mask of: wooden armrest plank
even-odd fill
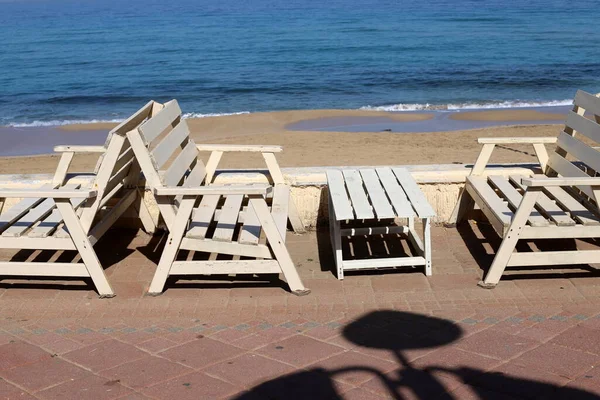
[[[557,139],[556,137],[496,137],[492,138],[478,138],[478,143],[483,144],[551,144],[556,143]]]
[[[210,151],[233,152],[267,152],[274,153],[283,151],[283,147],[276,145],[237,145],[215,144],[198,144],[196,148],[200,151]]]

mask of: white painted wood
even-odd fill
[[[143,136],[145,143],[149,144],[163,132],[168,128],[172,127],[173,123],[180,119],[181,111],[176,100],[172,100],[172,101],[165,103],[164,107],[157,114],[139,126],[139,130]],[[185,120],[180,120],[179,123],[185,123]]]
[[[343,170],[344,179],[357,219],[374,219],[375,217],[372,209],[364,189],[362,180],[358,171],[354,170]]]
[[[560,187],[546,186],[548,187],[544,187],[544,191],[550,195],[560,205],[568,210],[571,216],[580,222],[585,225],[600,225],[600,218],[597,216],[578,201],[570,194]]]
[[[471,176],[467,180],[467,190],[473,189],[473,191],[479,195],[482,201],[476,203],[480,205],[485,204],[486,208],[492,212],[495,219],[499,220],[504,225],[508,226],[511,222],[511,218],[513,217],[513,213],[497,194],[494,191],[488,184],[486,178]],[[474,193],[470,192],[473,197]]]
[[[536,143],[534,145],[533,143],[534,150],[535,152],[541,167],[542,171],[545,171],[547,164],[548,158],[549,158],[547,150],[544,144]]]
[[[231,242],[235,228],[236,228],[238,217],[244,197],[243,195],[230,195],[226,197],[225,202],[221,210],[221,214],[213,236],[213,240],[227,242]]]
[[[0,276],[34,276],[53,277],[57,276],[66,277],[88,277],[90,276],[84,264],[80,263],[58,263],[36,262],[14,262],[0,262]]]
[[[569,127],[573,130],[591,139],[597,143],[600,143],[600,125],[593,121],[584,117],[584,116],[574,112],[570,112],[567,116],[566,120],[565,125]]]
[[[301,234],[306,232],[306,229],[302,220],[300,216],[298,208],[297,208],[292,195],[291,188],[290,189],[288,209],[288,218],[292,227],[293,231],[297,234]]]
[[[129,118],[118,125],[109,132],[109,136],[107,139],[107,144],[110,139],[113,133],[117,133],[123,135],[132,130],[135,129],[150,116],[154,108],[162,107],[162,105],[151,100],[147,103]]]
[[[242,244],[237,242],[221,242],[209,239],[199,240],[197,239],[183,238],[180,247],[181,249],[201,252],[232,255],[245,257],[249,257],[271,259],[273,258],[267,245]]]
[[[404,226],[378,226],[376,227],[371,227],[349,228],[341,229],[340,232],[341,236],[364,236],[371,235],[394,234],[405,234],[409,231],[408,227]]]
[[[185,237],[191,238],[204,239],[207,231],[213,218],[217,206],[221,197],[220,195],[205,195],[202,199],[198,208],[196,209],[188,230]]]
[[[423,222],[423,237],[424,255],[426,263],[425,266],[425,272],[426,276],[432,276],[432,259],[431,236],[431,218],[426,218]]]
[[[521,236],[524,239],[539,239],[562,238],[596,238],[600,237],[600,226],[596,225],[577,225],[575,226],[537,227],[532,227],[528,226],[524,227]]]
[[[524,185],[532,187],[540,187],[563,186],[580,186],[584,185],[589,186],[600,186],[600,177],[593,177],[589,176],[573,177],[552,177],[541,179],[536,177],[532,178],[525,178],[521,181]],[[581,173],[585,174],[582,170]]]
[[[177,186],[184,176],[191,168],[192,163],[197,159],[198,152],[193,142],[189,142],[186,146],[176,158],[163,175],[163,183],[167,186]]]
[[[60,160],[52,180],[53,187],[61,186],[63,185],[69,168],[71,163],[74,156],[74,152],[66,152],[61,155]]]
[[[471,170],[470,175],[481,175],[485,169],[488,163],[492,153],[495,148],[495,143],[485,143],[482,148],[478,157]]]
[[[510,205],[516,209],[518,208],[523,196],[508,182],[507,178],[500,176],[489,176],[488,178],[492,185],[494,185],[502,194],[506,199]],[[547,226],[550,224],[548,222],[538,211],[534,210],[528,218],[529,223],[533,226]]]
[[[506,266],[523,266],[562,265],[593,264],[598,263],[600,259],[600,250],[581,250],[577,251],[552,251],[525,253],[513,253]]]
[[[276,224],[282,237],[285,241],[286,237],[289,205],[290,197],[290,189],[288,185],[277,184],[274,188],[272,204],[271,209],[271,213]]]
[[[404,168],[394,168],[392,169],[409,200],[413,208],[421,219],[422,218],[434,217],[436,214],[416,182],[408,170]]]
[[[59,210],[68,229],[74,244],[77,249],[88,272],[98,292],[101,297],[113,297],[114,293],[107,279],[103,269],[93,249],[93,248],[80,224],[80,222],[74,210],[72,205],[68,199],[60,198],[56,198],[56,205]]]
[[[478,143],[483,144],[552,144],[556,143],[557,139],[556,137],[496,137],[492,138],[478,138]]]
[[[411,205],[404,191],[390,168],[376,168],[377,174],[395,210],[396,217],[414,217],[416,214]]]
[[[331,194],[328,198],[329,216],[330,238],[336,271],[336,275],[339,281],[344,279],[343,260],[343,256],[341,240],[341,235],[342,235],[340,223],[335,214],[336,211],[332,201],[332,197]]]
[[[354,216],[349,198],[346,190],[342,173],[338,170],[328,170],[326,171],[329,195],[332,201],[333,208],[330,207],[330,212],[334,208],[336,217],[339,220],[349,220],[354,219]]]
[[[84,153],[104,153],[107,149],[101,145],[94,145],[96,146],[88,145],[58,145],[53,148],[54,152],[63,153],[61,152]]]
[[[600,98],[581,90],[578,90],[575,97],[574,102],[575,105],[584,109],[596,115],[600,115]]]
[[[537,206],[547,215],[558,225],[563,226],[575,225],[575,221],[552,200],[544,193],[540,193],[538,200]],[[518,187],[522,189],[523,191],[527,190],[527,186],[523,185],[521,182],[522,178],[528,178],[524,176],[510,176],[510,181]]]
[[[396,215],[379,180],[379,177],[374,169],[361,169],[359,171],[368,194],[371,203],[375,211],[377,218],[381,219],[394,218]]]
[[[264,198],[256,196],[252,196],[249,200],[250,206],[253,207],[267,238],[267,241],[271,248],[280,266],[282,272],[292,292],[298,295],[304,295],[310,292],[307,288],[305,288],[288,251],[285,245],[285,240],[281,235],[277,226],[267,206]]]
[[[171,271],[171,275],[207,275],[230,274],[268,274],[281,272],[278,262],[274,260],[251,260],[241,261],[219,260],[213,261],[178,261],[174,262]]]
[[[184,147],[187,143],[187,139],[189,139],[189,131],[187,123],[180,123],[159,142],[151,152],[153,158],[156,164],[159,169],[171,158],[177,149]]]
[[[577,183],[573,183],[580,190],[593,199],[594,194],[590,186],[584,186],[589,183],[594,184],[599,178],[590,177],[587,173],[578,168],[569,161],[564,158],[557,152],[550,154],[548,165],[550,168],[558,173],[564,178],[578,178],[576,179],[584,178],[584,180],[579,182],[586,182],[581,184]],[[551,181],[546,185],[555,186],[559,186],[572,185],[569,183],[564,184],[559,180],[548,179]],[[530,186],[541,183],[533,180],[529,181],[523,181],[523,184]]]
[[[277,153],[283,151],[283,147],[276,145],[239,145],[217,144],[200,144],[197,146],[199,151],[207,151],[211,152],[215,151],[222,152],[258,152]]]
[[[0,197],[13,198],[50,198],[59,199],[82,198],[89,198],[97,196],[97,190],[85,189],[70,190],[48,189],[43,189],[0,189]]]
[[[522,199],[506,235],[503,240],[495,256],[491,266],[484,280],[480,285],[486,287],[493,287],[498,283],[515,248],[523,228],[534,209],[538,197],[541,192],[540,188],[530,188],[525,194]]]
[[[345,271],[353,270],[366,269],[388,268],[406,266],[418,266],[427,264],[425,258],[420,256],[418,257],[406,257],[384,258],[357,260],[344,260],[343,263]]]
[[[266,196],[272,189],[271,185],[261,184],[252,184],[250,185],[241,185],[237,186],[229,185],[216,185],[196,187],[168,186],[159,186],[154,189],[155,194],[161,196],[187,195],[191,196],[208,195],[227,195],[250,194]]]
[[[130,191],[115,204],[106,215],[104,215],[103,219],[97,222],[89,232],[89,239],[92,245],[96,243],[120,217],[133,204],[137,197],[137,191]]]
[[[203,163],[198,159],[195,166],[192,169],[190,173],[186,177],[182,187],[189,187],[193,188],[201,186],[204,180],[206,175],[206,171]],[[175,204],[179,204],[183,196],[184,195],[176,195],[175,198]]]
[[[286,184],[281,170],[274,154],[270,152],[263,152],[262,155],[264,159],[270,174],[272,180],[274,185]]]
[[[64,239],[51,237],[45,238],[15,237],[0,237],[0,248],[9,249],[22,249],[45,250],[77,250],[70,238],[66,238]]]
[[[257,245],[259,242],[261,231],[260,223],[257,216],[252,207],[248,207],[245,211],[243,220],[243,224],[238,241],[241,244],[248,244]],[[241,213],[240,215],[240,223],[241,221]]]
[[[180,205],[173,225],[169,227],[169,233],[166,244],[160,259],[158,266],[149,288],[149,294],[158,294],[162,292],[177,254],[196,199],[196,197],[184,197]]]
[[[215,172],[223,154],[223,152],[219,151],[213,151],[210,156],[208,161],[206,165],[206,180],[207,184],[211,184],[213,181]]]
[[[596,171],[600,171],[600,152],[566,133],[562,132],[559,136],[558,146],[560,147],[576,158],[595,170]]]
[[[0,231],[1,231],[8,226],[13,222],[21,217],[31,209],[45,199],[41,198],[37,198],[26,198],[22,200],[0,215]],[[52,190],[52,184],[46,184],[37,189],[39,190]]]

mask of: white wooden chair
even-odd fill
[[[23,198],[17,204],[0,214],[0,248],[9,249],[54,250],[77,250],[83,262],[72,263],[62,262],[28,262],[6,261],[0,262],[0,277],[12,276],[35,277],[90,277],[101,297],[113,297],[114,293],[94,250],[93,246],[135,201],[138,193],[135,189],[140,175],[140,169],[124,133],[142,122],[152,104],[148,103],[145,107],[110,132],[104,146],[59,146],[54,149],[62,154],[51,184],[34,189],[0,189],[0,198]],[[69,166],[75,153],[101,153],[91,187],[82,187],[78,184],[65,183]]]
[[[463,194],[456,207],[451,222],[459,222],[475,202],[479,206],[495,230],[503,239],[485,279],[478,285],[491,289],[497,285],[507,266],[519,266],[571,265],[596,263],[600,262],[600,250],[519,252],[515,250],[518,240],[577,238],[600,238],[600,215],[598,204],[600,193],[600,177],[595,177],[600,169],[600,152],[589,142],[600,143],[600,98],[579,90],[575,96],[573,110],[568,114],[564,130],[558,137],[502,138],[478,139],[484,146],[467,180]],[[532,143],[544,173],[531,176],[514,176],[508,177],[483,174],[496,144]],[[557,149],[548,156],[544,144],[557,143]],[[582,140],[575,137],[578,132]]]
[[[292,292],[298,295],[308,294],[309,290],[304,287],[285,245],[286,228],[290,195],[288,186],[281,184],[272,185],[267,184],[224,186],[210,183],[220,156],[225,150],[255,151],[263,153],[275,182],[283,179],[275,161],[273,153],[281,150],[280,146],[220,146],[196,145],[190,137],[187,122],[181,118],[181,111],[176,100],[163,104],[154,102],[150,119],[127,134],[148,185],[155,197],[161,214],[170,232],[156,272],[149,289],[149,294],[161,294],[169,275],[249,274],[283,273]],[[176,260],[179,250],[211,254],[208,260]],[[199,150],[214,150],[207,166],[198,158]],[[234,256],[231,260],[216,259],[216,254]],[[270,210],[265,198],[273,194]]]

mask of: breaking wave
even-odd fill
[[[518,108],[539,107],[568,106],[572,104],[572,99],[562,100],[542,101],[538,102],[532,101],[519,101],[485,102],[477,103],[473,102],[463,103],[437,104],[431,104],[405,103],[380,106],[364,106],[360,108],[361,110],[384,111],[449,111],[475,109],[495,109]]]

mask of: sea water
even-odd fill
[[[150,100],[165,101],[176,97],[189,117],[277,110],[331,108],[396,110],[488,108],[569,104],[577,89],[600,93],[600,59],[599,0],[562,1],[450,0],[415,1],[401,0],[98,0],[0,0],[0,125],[26,126],[55,125],[78,121],[109,121],[121,119]]]

